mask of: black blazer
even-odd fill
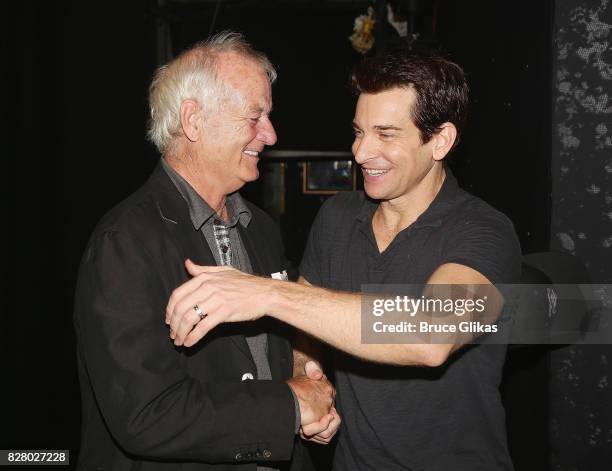
[[[224,324],[215,329],[193,348],[174,347],[164,320],[165,307],[172,290],[189,278],[183,264],[187,257],[202,265],[216,265],[202,232],[195,230],[190,219],[187,205],[159,164],[150,179],[135,193],[108,213],[97,226],[88,244],[80,266],[74,314],[82,401],[82,438],[78,470],[216,470],[255,469],[255,462],[290,460],[294,446],[295,408],[292,393],[284,381],[292,374],[292,354],[285,330],[271,319],[262,319],[269,336],[269,357],[273,381],[243,381],[243,375],[250,373],[256,377],[256,369],[240,324]],[[240,234],[255,272],[266,276],[287,269],[279,233],[271,218],[258,208],[249,204],[253,219],[245,230],[239,223]]]

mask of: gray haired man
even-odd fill
[[[248,273],[271,276],[288,270],[277,227],[266,214],[236,193],[245,183],[258,178],[257,164],[263,147],[275,144],[276,134],[268,115],[272,106],[271,85],[277,75],[269,61],[235,33],[224,32],[188,50],[158,70],[150,88],[151,125],[149,135],[164,157],[144,186],[104,216],[93,233],[82,260],[76,296],[75,319],[83,410],[82,444],[78,469],[143,470],[182,469],[186,470],[279,468],[291,458],[297,431],[319,442],[327,442],[339,421],[333,407],[334,390],[321,371],[311,365],[294,374],[292,352],[286,330],[275,322],[265,321],[222,328],[195,349],[178,348],[170,339],[162,315],[171,292],[189,278],[183,263],[188,258],[204,265],[228,265]],[[191,309],[203,319],[205,315],[196,303]]]

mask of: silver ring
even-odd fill
[[[197,315],[199,316],[200,320],[203,320],[206,316],[207,318],[207,314],[204,313],[200,307],[197,304],[193,306],[193,308]]]

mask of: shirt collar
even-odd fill
[[[167,163],[164,158],[161,158],[161,165],[187,204],[189,209],[190,218],[195,229],[198,230],[214,216],[217,216],[216,213],[188,182]],[[252,215],[244,200],[237,191],[227,196],[226,201],[226,206],[228,217],[225,227],[233,227],[239,222],[243,227],[247,227],[251,220]]]

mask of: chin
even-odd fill
[[[364,185],[364,190],[367,196],[373,199],[378,200],[383,200],[388,199],[385,197],[389,194],[387,190],[383,188],[377,187],[373,185],[369,186],[370,185]]]
[[[255,170],[251,170],[247,172],[244,172],[242,180],[246,183],[248,182],[252,182],[258,179],[259,177],[259,172],[257,168]]]

